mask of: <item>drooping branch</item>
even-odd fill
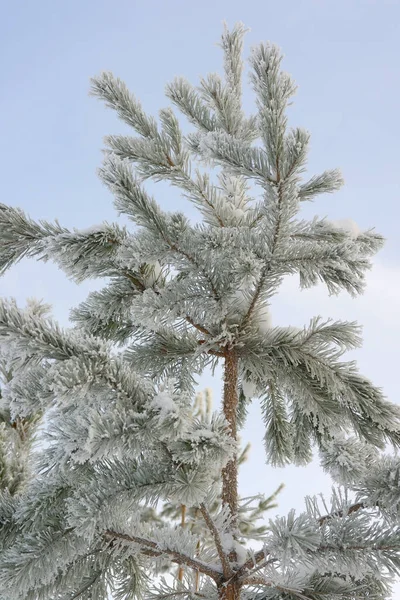
[[[114,540],[138,544],[141,548],[141,553],[149,556],[158,557],[166,554],[170,557],[171,561],[179,565],[185,565],[210,577],[215,581],[219,581],[223,571],[218,570],[199,560],[174,550],[166,548],[161,548],[157,542],[136,536],[119,533],[112,530],[108,530],[104,533],[105,539]]]

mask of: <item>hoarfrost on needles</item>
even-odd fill
[[[370,260],[384,241],[373,229],[362,232],[353,220],[301,219],[300,203],[339,189],[343,180],[336,168],[304,180],[309,134],[301,128],[289,129],[285,111],[296,88],[291,78],[280,69],[282,57],[276,45],[262,44],[253,49],[250,60],[256,115],[246,116],[241,106],[243,25],[223,33],[224,79],[212,73],[196,88],[180,77],[166,88],[169,99],[197,129],[185,137],[172,107],[160,111],[158,120],[148,115],[123,82],[106,72],[93,80],[93,91],[133,129],[133,134],[108,136],[107,158],[99,174],[115,198],[115,207],[136,224],[134,229],[106,223],[78,231],[27,217],[22,211],[0,203],[0,274],[24,257],[52,260],[78,283],[90,277],[105,277],[108,284],[73,311],[74,328],[65,331],[47,317],[47,307],[30,303],[25,311],[0,299],[0,374],[2,378],[0,444],[7,432],[22,442],[31,422],[43,417],[47,438],[30,473],[19,451],[11,453],[23,490],[14,495],[3,481],[9,464],[6,444],[0,445],[0,598],[105,598],[110,590],[117,598],[234,598],[238,600],[292,598],[388,598],[388,576],[400,574],[400,460],[381,453],[388,443],[400,448],[400,411],[342,355],[360,344],[359,330],[353,322],[312,320],[302,328],[272,326],[269,304],[285,276],[298,275],[301,289],[324,283],[330,293],[361,294]],[[237,431],[246,421],[246,405],[258,394],[261,398],[266,458],[269,465],[307,465],[318,449],[323,468],[339,482],[330,503],[307,498],[305,513],[273,518],[261,530],[257,525],[276,496],[247,505],[238,488],[238,465],[243,463]],[[201,212],[202,221],[194,224],[182,212],[168,212],[145,190],[147,180],[168,182]],[[222,364],[224,371],[223,399],[215,412],[194,401],[198,376]],[[261,551],[247,550],[247,540],[262,541]],[[166,563],[173,581],[160,580]]]
[[[358,225],[354,220],[349,218],[345,219],[342,219],[327,221],[332,228],[347,232],[352,239],[356,239],[360,235],[361,231]]]
[[[166,418],[176,414],[178,411],[177,406],[170,390],[166,389],[158,392],[153,398],[150,403],[150,407],[156,410],[159,414],[159,419],[162,420]]]

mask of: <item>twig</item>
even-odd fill
[[[220,357],[222,357],[222,358],[226,356],[225,352],[216,350],[209,349],[207,352],[208,354]],[[208,342],[205,340],[198,340],[198,344],[201,345],[202,345]]]
[[[93,585],[96,581],[101,575],[101,571],[99,571],[83,586],[69,599],[71,600],[75,600],[78,598]]]
[[[336,517],[342,517],[345,515],[347,516],[358,511],[359,510],[364,508],[368,508],[364,503],[360,502],[352,505],[345,511],[341,510],[325,515],[322,517],[318,519],[318,523],[321,527],[326,521],[328,521]]]
[[[250,319],[256,304],[259,298],[267,275],[271,268],[273,256],[275,252],[279,237],[281,225],[281,208],[283,201],[282,192],[280,184],[281,180],[279,170],[277,172],[277,179],[274,183],[278,186],[278,206],[279,216],[276,224],[272,243],[270,259],[261,271],[261,275],[256,288],[254,295],[247,311],[240,325],[240,330],[244,329]]]
[[[198,324],[195,322],[193,320],[189,315],[185,315],[184,317],[186,321],[192,325],[194,327],[201,332],[206,335],[211,335],[211,332],[203,326],[200,324]]]
[[[224,577],[227,579],[231,577],[233,573],[231,566],[229,562],[227,554],[223,551],[222,543],[219,532],[213,520],[204,503],[200,504],[200,509],[203,516],[204,520],[212,535],[214,539],[218,554],[220,558],[222,566]]]
[[[252,557],[247,560],[237,572],[237,577],[239,578],[246,573],[250,568],[250,570],[253,568],[264,559],[266,559],[267,554],[270,554],[264,549],[260,549],[262,550],[257,551]]]
[[[189,183],[189,186],[192,185],[203,199],[208,206],[212,209],[220,227],[225,227],[224,223],[221,218],[217,213],[214,206],[205,193],[201,188],[196,182],[192,180],[190,176],[181,169],[180,169],[184,179]]]
[[[399,544],[389,545],[381,545],[372,543],[371,545],[365,544],[367,545],[362,545],[358,544],[353,546],[349,545],[346,545],[345,548],[346,551],[351,550],[366,550],[374,552],[396,551],[399,551]],[[335,551],[342,550],[342,548],[331,545],[327,545],[323,546],[319,546],[317,550],[318,553],[322,551],[330,550]]]
[[[267,560],[266,560],[257,566],[247,575],[242,576],[238,579],[239,583],[243,584],[247,584],[249,583],[249,579],[253,577],[254,574],[270,564],[277,562],[278,559],[274,558],[271,559]]]

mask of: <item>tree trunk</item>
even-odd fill
[[[218,588],[219,596],[219,600],[240,600],[240,590],[237,584],[235,582],[234,584],[230,584],[225,586],[221,586]]]
[[[224,415],[230,426],[230,431],[231,435],[236,441],[237,437],[237,416],[238,394],[238,358],[234,350],[231,350],[226,353],[225,360],[224,385],[223,408]],[[227,464],[222,473],[222,500],[223,504],[228,505],[231,515],[233,528],[236,528],[238,508],[238,474],[237,455]],[[219,598],[222,600],[239,600],[240,596],[240,590],[236,582],[231,584],[223,585],[219,586]],[[230,561],[236,561],[236,554],[233,550],[229,556]]]

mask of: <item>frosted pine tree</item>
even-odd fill
[[[32,414],[27,418],[12,418],[6,403],[3,401],[1,389],[0,389],[0,489],[6,494],[14,495],[20,492],[29,479],[29,458],[31,453],[33,438],[37,425],[39,419],[39,415]],[[11,381],[12,373],[7,367],[6,361],[0,360],[0,380],[2,386],[6,385]]]
[[[108,136],[106,160],[99,174],[114,196],[116,209],[133,220],[133,229],[107,223],[85,231],[70,231],[57,223],[35,222],[17,209],[0,204],[0,264],[3,271],[25,256],[54,261],[77,283],[89,277],[107,277],[108,283],[72,312],[73,327],[64,331],[49,316],[19,309],[12,300],[0,303],[0,341],[14,369],[2,395],[13,420],[44,412],[47,438],[37,455],[30,484],[19,495],[1,494],[0,584],[3,598],[18,600],[128,599],[323,600],[389,598],[391,581],[400,571],[400,461],[396,455],[384,455],[386,445],[400,446],[400,412],[342,354],[361,343],[357,324],[314,319],[302,329],[272,326],[268,304],[287,275],[298,275],[301,289],[323,282],[331,293],[361,294],[371,257],[382,246],[382,237],[372,230],[360,232],[353,223],[301,218],[302,203],[338,189],[343,182],[337,169],[303,180],[309,135],[304,129],[289,129],[285,110],[296,89],[290,77],[281,70],[281,56],[275,45],[258,45],[250,55],[251,79],[258,114],[246,118],[241,106],[243,26],[223,33],[224,77],[208,75],[197,88],[180,78],[167,87],[167,98],[189,119],[194,131],[184,136],[173,109],[161,109],[158,121],[148,115],[122,82],[107,72],[93,80],[93,94],[106,102],[133,131],[132,135]],[[257,511],[257,503],[241,498],[238,488],[238,433],[250,402],[260,402],[264,416],[266,461],[269,465],[308,464],[316,451],[337,485],[329,502],[308,497],[306,512],[272,519],[255,542],[239,525],[245,510]],[[197,378],[205,369],[223,367],[223,396],[220,410],[195,415],[193,403]],[[146,190],[147,179],[168,182],[198,208],[201,220],[193,224],[180,212],[166,212]],[[180,526],[172,520],[155,518],[152,511],[170,503],[202,518],[202,528]]]
[[[31,411],[29,415],[21,418],[17,415],[12,416],[6,397],[1,393],[13,379],[13,359],[5,354],[3,349],[3,354],[0,349],[0,489],[4,494],[14,495],[21,492],[30,479],[30,458],[35,437],[41,417],[41,411]],[[28,299],[27,309],[37,316],[42,316],[47,313],[50,307],[32,299]]]

